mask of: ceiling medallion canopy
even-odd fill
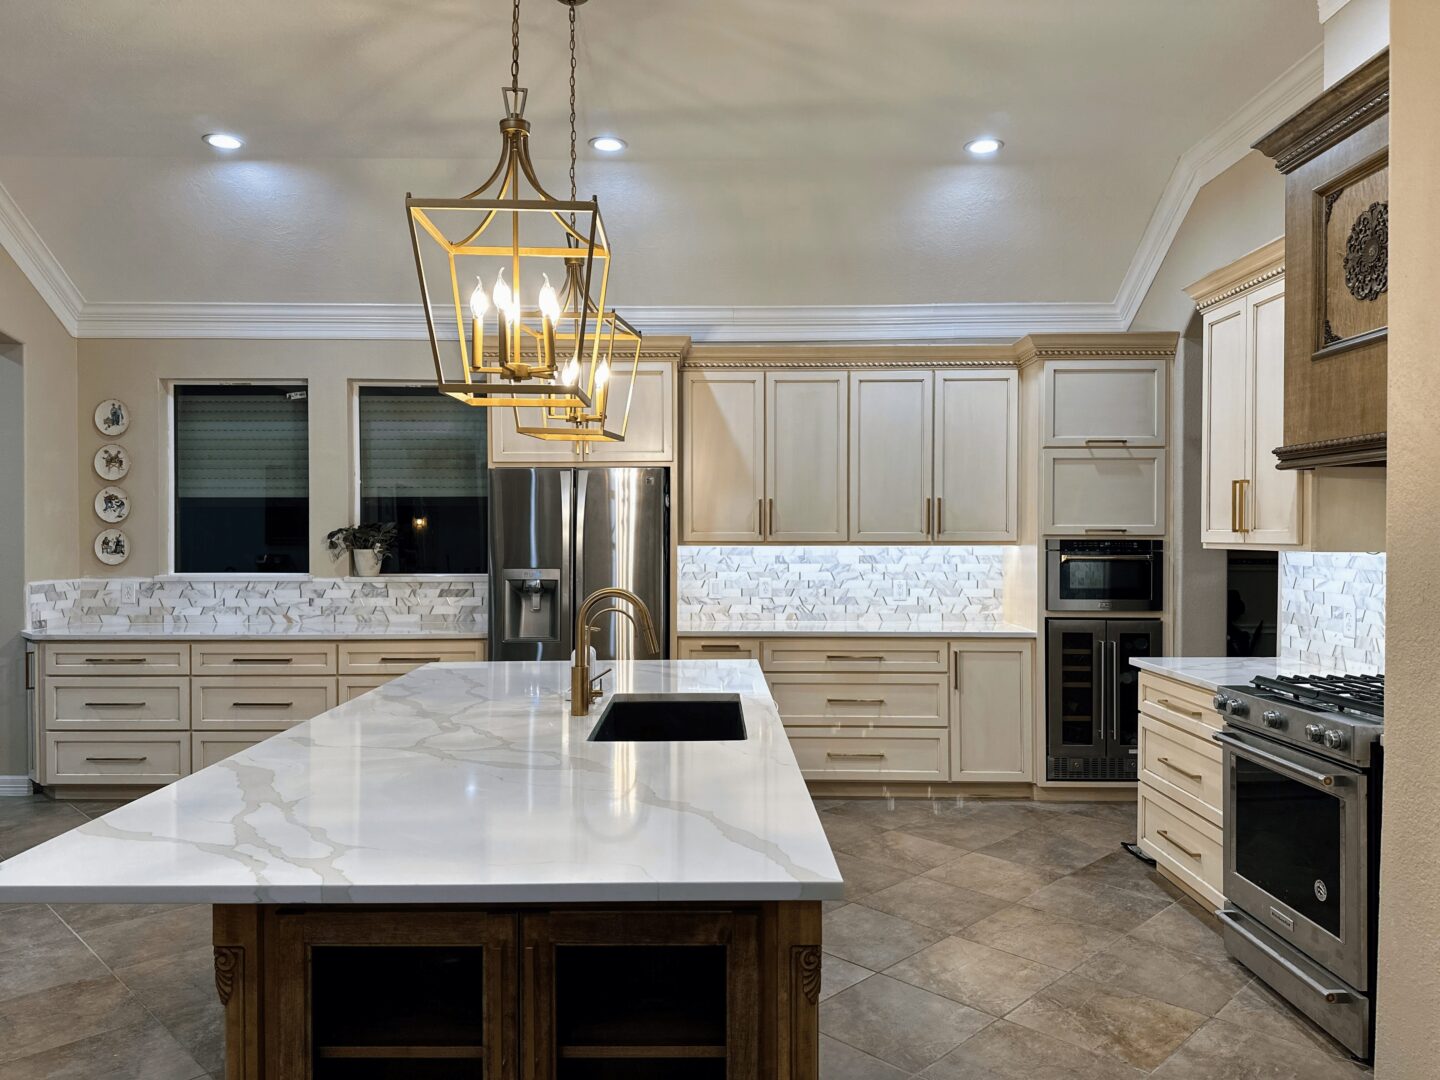
[[[558,0],[570,10],[570,199],[557,199],[541,186],[529,152],[530,123],[523,117],[528,91],[519,85],[519,0],[513,0],[511,85],[503,90],[505,114],[500,121],[502,147],[499,161],[485,183],[459,199],[406,197],[407,214],[439,391],[467,404],[515,408],[517,430],[534,437],[572,441],[622,441],[628,421],[629,393],[617,424],[608,401],[616,347],[631,360],[631,388],[641,346],[641,334],[605,304],[612,250],[596,199],[578,200],[575,194],[575,76],[576,6],[586,0]]]

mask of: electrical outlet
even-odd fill
[[[1356,633],[1356,613],[1352,610],[1348,610],[1344,613],[1343,620],[1344,635],[1353,639]]]
[[[907,596],[907,584],[903,577],[897,577],[892,580],[892,598],[898,600],[904,600]]]
[[[121,605],[133,606],[138,603],[138,583],[134,581],[122,581],[119,586],[119,601]]]

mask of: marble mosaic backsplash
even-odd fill
[[[826,619],[924,621],[928,619],[962,617],[977,622],[1002,622],[1004,547],[845,546],[841,547],[693,547],[679,548],[678,575],[678,617],[682,626],[705,621],[753,620],[808,621]]]
[[[163,627],[276,624],[336,628],[378,623],[429,626],[450,623],[465,625],[484,620],[487,598],[486,578],[442,579],[386,577],[368,579],[320,578],[296,580],[110,578],[39,581],[27,585],[27,608],[30,628],[52,630],[75,624],[102,628]]]
[[[1385,553],[1329,553],[1281,552],[1279,556],[1280,595],[1279,604],[1279,658],[1312,663],[1349,673],[1383,673],[1385,661],[1386,559]]]

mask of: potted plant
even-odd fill
[[[348,552],[352,553],[355,575],[361,577],[371,577],[378,576],[383,559],[394,549],[398,527],[392,522],[380,523],[368,523],[336,529],[327,535],[327,546],[332,558],[338,559]]]

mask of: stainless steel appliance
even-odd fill
[[[1223,746],[1225,811],[1223,928],[1228,952],[1359,1057],[1369,1058],[1372,1045],[1382,766],[1383,676],[1283,676],[1256,678],[1251,686],[1222,686],[1213,703],[1226,719],[1224,730],[1212,736]]]
[[[1162,622],[1155,619],[1131,620],[1048,619],[1047,626],[1047,780],[1128,781],[1137,780],[1138,712],[1138,671],[1130,665],[1131,658],[1160,655],[1162,647]]]
[[[1107,613],[1163,610],[1163,540],[1064,540],[1047,540],[1047,610]]]
[[[574,604],[598,588],[620,587],[638,595],[653,615],[662,659],[667,654],[669,599],[668,471],[662,468],[555,469],[504,469],[491,471],[489,507],[490,656],[497,660],[569,660],[573,649]],[[598,659],[657,658],[627,619],[607,618],[590,634]]]

